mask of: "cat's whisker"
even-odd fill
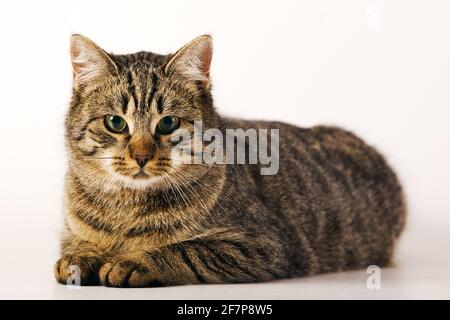
[[[194,198],[198,201],[205,211],[206,214],[207,212],[210,216],[211,219],[210,210],[201,198],[200,195],[196,189],[191,186],[191,183],[184,177],[179,173],[181,172],[174,172],[173,174],[179,178],[181,180],[185,182],[185,184],[184,185]]]
[[[94,158],[90,157],[91,158],[81,158],[84,160],[99,160],[114,159],[124,160],[126,158],[122,157],[98,157]]]
[[[205,184],[198,181],[198,179],[193,179],[195,178],[188,176],[185,172],[178,170],[180,171],[176,171],[175,174],[181,176],[185,179],[193,183],[194,183],[209,193],[213,193],[218,191],[214,189],[206,186]],[[221,202],[217,202],[217,204],[225,213],[225,208],[219,203]],[[222,192],[223,198],[230,199],[226,193],[224,192]]]

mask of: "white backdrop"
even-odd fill
[[[410,210],[409,229],[445,233],[450,231],[449,203],[450,159],[450,93],[450,2],[433,0],[273,1],[77,1],[3,1],[0,5],[0,77],[1,103],[0,211],[2,263],[2,270],[18,274],[30,264],[36,269],[37,283],[47,283],[51,277],[49,270],[57,253],[57,232],[61,223],[62,191],[65,159],[63,122],[71,91],[71,69],[68,49],[70,33],[80,33],[92,39],[106,50],[116,53],[126,53],[143,50],[165,53],[174,51],[193,38],[204,33],[212,33],[215,49],[212,71],[216,107],[223,114],[248,118],[281,120],[303,126],[319,124],[335,124],[354,131],[381,150],[398,172],[405,186]],[[430,244],[429,248],[449,244],[446,238]],[[22,255],[31,255],[27,262],[20,260]]]

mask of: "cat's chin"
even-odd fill
[[[131,176],[126,176],[112,171],[112,180],[116,182],[109,185],[109,187],[116,189],[125,187],[131,189],[142,190],[146,189],[153,188],[160,184],[163,180],[161,176],[151,176],[141,171]]]

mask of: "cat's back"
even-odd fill
[[[267,129],[267,136],[264,137],[265,132],[259,132],[259,138],[267,138],[269,145],[271,144],[270,132],[277,129],[279,150],[280,168],[284,168],[282,162],[292,165],[291,161],[302,159],[304,164],[308,162],[313,162],[318,167],[334,165],[341,167],[345,165],[351,165],[357,170],[366,171],[365,174],[376,173],[381,169],[385,169],[392,172],[386,162],[383,156],[376,150],[350,131],[338,127],[321,125],[308,128],[298,127],[287,123],[276,121],[251,121],[238,119],[222,118],[221,123],[222,130],[242,128],[243,130],[254,129],[258,130],[263,129]]]
[[[323,184],[322,189],[328,189],[332,186],[325,186],[325,179],[330,183],[335,182],[343,184],[346,189],[350,189],[363,180],[382,183],[384,181],[391,184],[393,188],[400,188],[397,177],[385,159],[378,151],[351,132],[338,127],[321,125],[308,128],[303,128],[282,122],[262,121],[251,121],[236,119],[224,118],[220,121],[222,130],[240,128],[244,130],[253,129],[266,129],[268,133],[259,131],[259,139],[268,138],[268,151],[270,155],[270,146],[273,141],[270,135],[270,131],[277,130],[278,140],[279,172],[273,175],[288,173],[295,174],[295,169],[310,173],[310,178],[319,184]]]

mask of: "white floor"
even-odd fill
[[[4,229],[0,236],[1,260],[0,271],[1,278],[0,299],[450,299],[450,235],[445,224],[410,223],[398,248],[395,267],[381,270],[381,288],[369,290],[366,283],[368,276],[365,270],[286,280],[269,283],[254,284],[186,286],[163,288],[131,289],[121,289],[98,287],[71,288],[57,284],[53,279],[52,266],[57,257],[57,233],[55,228],[25,221],[11,220],[7,221],[3,220],[1,224],[7,223],[9,228]]]

